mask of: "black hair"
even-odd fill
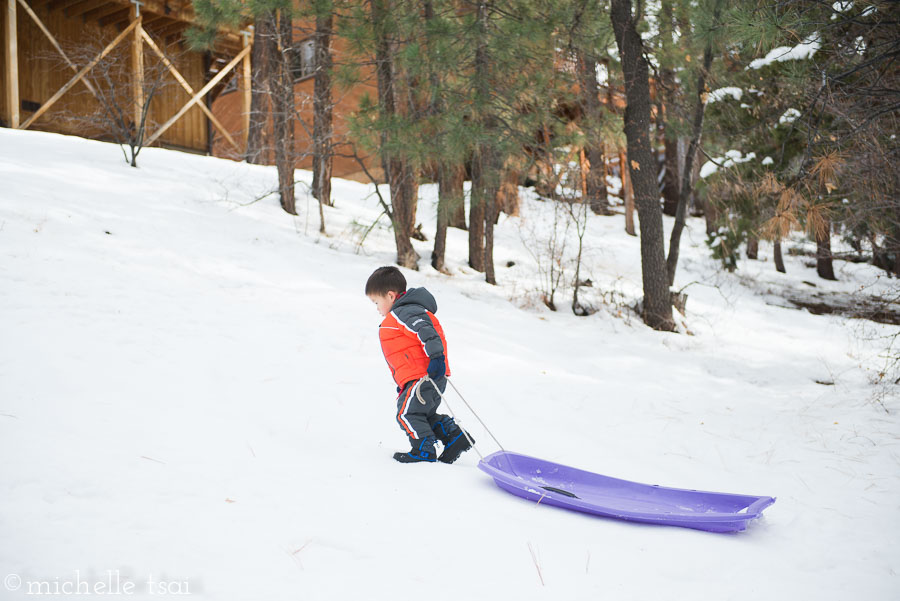
[[[365,292],[366,296],[377,295],[384,295],[390,292],[403,293],[406,291],[407,283],[404,276],[396,266],[384,266],[375,270],[369,277],[366,283]]]

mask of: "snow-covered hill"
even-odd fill
[[[627,307],[640,296],[639,241],[623,233],[621,217],[590,219],[586,274],[594,283],[592,302],[615,300],[588,318],[547,311],[534,300],[538,274],[530,250],[552,224],[552,205],[526,199],[520,218],[500,218],[495,254],[501,286],[491,287],[465,266],[466,232],[450,231],[447,276],[428,268],[406,273],[411,285],[428,287],[437,298],[454,370],[454,381],[506,448],[618,477],[670,486],[776,496],[778,500],[748,532],[728,536],[594,518],[527,502],[502,492],[477,468],[474,451],[453,465],[397,465],[390,456],[406,442],[393,419],[394,389],[377,344],[378,313],[362,291],[370,271],[393,260],[392,236],[383,221],[357,245],[380,211],[371,186],[335,181],[336,207],[325,211],[330,236],[318,236],[317,207],[301,192],[297,219],[284,214],[273,195],[251,203],[274,187],[274,169],[155,149],[144,150],[139,170],[127,167],[117,146],[56,135],[0,129],[0,579],[0,599],[28,599],[34,590],[66,592],[108,583],[100,594],[132,599],[159,598],[161,588],[202,600],[429,599],[748,599],[885,600],[899,598],[900,450],[896,401],[874,404],[866,370],[877,369],[878,343],[859,340],[859,322],[782,308],[768,289],[802,288],[815,274],[798,258],[788,257],[788,275],[776,274],[770,262],[745,262],[736,274],[719,274],[708,254],[700,221],[688,226],[677,286],[689,285],[687,327],[694,335],[658,333],[645,328]],[[891,286],[867,265],[840,264],[839,283],[816,282],[818,289],[849,291],[864,285]],[[424,186],[419,218],[433,236],[434,186]],[[458,401],[452,406],[489,453],[490,439]],[[415,243],[425,258],[431,243]]]

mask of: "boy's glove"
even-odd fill
[[[427,368],[427,375],[433,379],[437,379],[443,377],[446,373],[446,366],[444,354],[431,358],[431,359]]]

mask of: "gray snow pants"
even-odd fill
[[[412,447],[417,449],[419,440],[429,437],[433,437],[443,442],[455,428],[454,422],[450,416],[438,414],[437,410],[441,402],[441,397],[431,382],[422,382],[420,385],[418,380],[407,382],[397,399],[397,411],[396,418],[399,424],[409,438]],[[442,393],[446,389],[447,381],[446,376],[435,380]],[[416,393],[417,386],[423,400],[424,404],[420,401]]]

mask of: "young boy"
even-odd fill
[[[393,458],[401,463],[435,462],[453,463],[460,455],[471,447],[470,439],[451,417],[437,413],[450,371],[447,359],[447,345],[442,328],[434,314],[437,309],[435,298],[424,288],[414,288],[407,290],[405,277],[395,266],[377,268],[368,279],[365,289],[366,296],[374,302],[379,313],[384,317],[379,330],[379,337],[384,355],[396,383],[398,394],[396,419],[411,443],[411,451],[394,453]],[[444,451],[436,458],[435,443],[438,439],[443,443]],[[422,380],[427,374],[433,382]]]

